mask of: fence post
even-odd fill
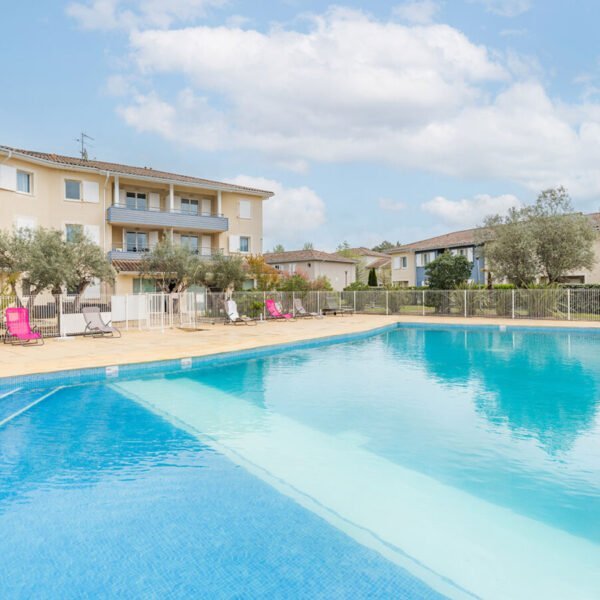
[[[263,291],[263,320],[266,320],[266,291]]]
[[[292,291],[292,314],[294,317],[296,312],[295,303],[295,291]]]
[[[512,319],[515,319],[515,290],[513,289],[511,290],[512,294]]]
[[[63,298],[62,293],[59,297],[58,317],[59,321],[59,335],[61,338],[66,337],[66,335],[64,331],[63,306]]]
[[[389,290],[386,290],[386,316],[390,315],[389,314]]]
[[[422,293],[422,315],[425,316],[425,290],[423,290]]]
[[[466,319],[468,316],[467,297],[467,291],[465,288],[464,293],[464,315]]]
[[[567,290],[567,299],[568,317],[569,322],[571,319],[571,290],[569,287]]]
[[[353,300],[354,308],[354,312],[356,312],[356,305],[357,307],[356,300],[356,291],[354,291],[353,294]]]
[[[129,328],[129,312],[128,310],[129,294],[125,294],[125,329],[128,330]]]

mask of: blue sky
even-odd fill
[[[334,4],[312,0],[292,0],[260,3],[237,0],[83,0],[14,3],[3,16],[1,41],[4,81],[0,110],[1,144],[75,155],[79,130],[95,137],[90,156],[271,188],[278,194],[265,205],[266,246],[281,242],[290,249],[310,240],[319,248],[332,249],[344,239],[355,245],[373,245],[383,239],[406,242],[478,224],[486,214],[531,201],[545,186],[566,185],[578,209],[592,211],[600,209],[600,66],[595,29],[600,10],[593,0],[568,3],[558,0],[424,0],[367,3],[351,0]]]

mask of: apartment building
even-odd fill
[[[481,284],[487,283],[488,273],[486,269],[483,248],[478,242],[478,235],[479,229],[475,228],[450,233],[420,241],[400,246],[389,251],[392,258],[392,284],[407,287],[426,286],[426,276],[425,267],[443,253],[447,252],[464,255],[472,264],[470,283]],[[596,263],[591,270],[583,269],[569,273],[564,279],[564,283],[581,284],[600,283],[600,235],[594,243],[595,254],[597,258]],[[600,213],[592,213],[587,216],[595,230],[600,232]]]
[[[328,253],[316,250],[300,250],[275,253],[266,253],[264,256],[266,263],[283,273],[289,274],[302,273],[311,281],[324,276],[329,280],[334,290],[339,291],[356,281],[356,260],[333,253]]]
[[[272,192],[153,169],[12,148],[0,145],[0,227],[5,228],[35,228],[39,226],[62,229],[67,237],[75,230],[82,230],[105,250],[118,274],[114,291],[119,294],[132,294],[144,291],[148,284],[139,278],[140,258],[162,239],[169,236],[175,244],[185,245],[202,257],[210,258],[216,253],[245,255],[262,253],[263,231],[263,201],[272,196]]]

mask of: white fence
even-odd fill
[[[574,321],[600,321],[600,289],[552,289],[527,290],[454,290],[448,291],[422,290],[381,290],[346,292],[236,292],[233,296],[240,314],[267,320],[266,299],[273,299],[281,304],[285,312],[294,313],[296,300],[300,301],[307,312],[320,313],[339,308],[348,308],[362,314],[442,316],[523,319],[548,319]],[[104,319],[125,330],[136,329],[197,328],[202,322],[225,321],[222,294],[203,292],[187,292],[180,294],[147,294],[90,298],[71,296],[40,295],[35,297],[19,297],[0,296],[0,307],[4,316],[4,309],[11,306],[24,306],[29,309],[31,323],[39,328],[45,338],[83,334],[86,330],[81,308],[88,306],[98,306]],[[4,335],[4,317],[0,333]]]

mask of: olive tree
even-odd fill
[[[570,197],[563,187],[543,191],[533,205],[510,210],[507,216],[496,215],[488,218],[480,234],[480,242],[485,244],[485,259],[496,278],[505,279],[519,286],[528,286],[539,277],[545,277],[549,283],[556,283],[571,271],[579,269],[591,269],[594,264],[594,256],[593,243],[598,235],[585,215],[574,211]]]
[[[154,279],[161,293],[180,293],[185,291],[193,285],[204,285],[207,277],[208,267],[207,263],[188,247],[181,245],[174,245],[170,239],[166,238],[158,243],[151,251],[142,257],[140,269],[140,276]]]

